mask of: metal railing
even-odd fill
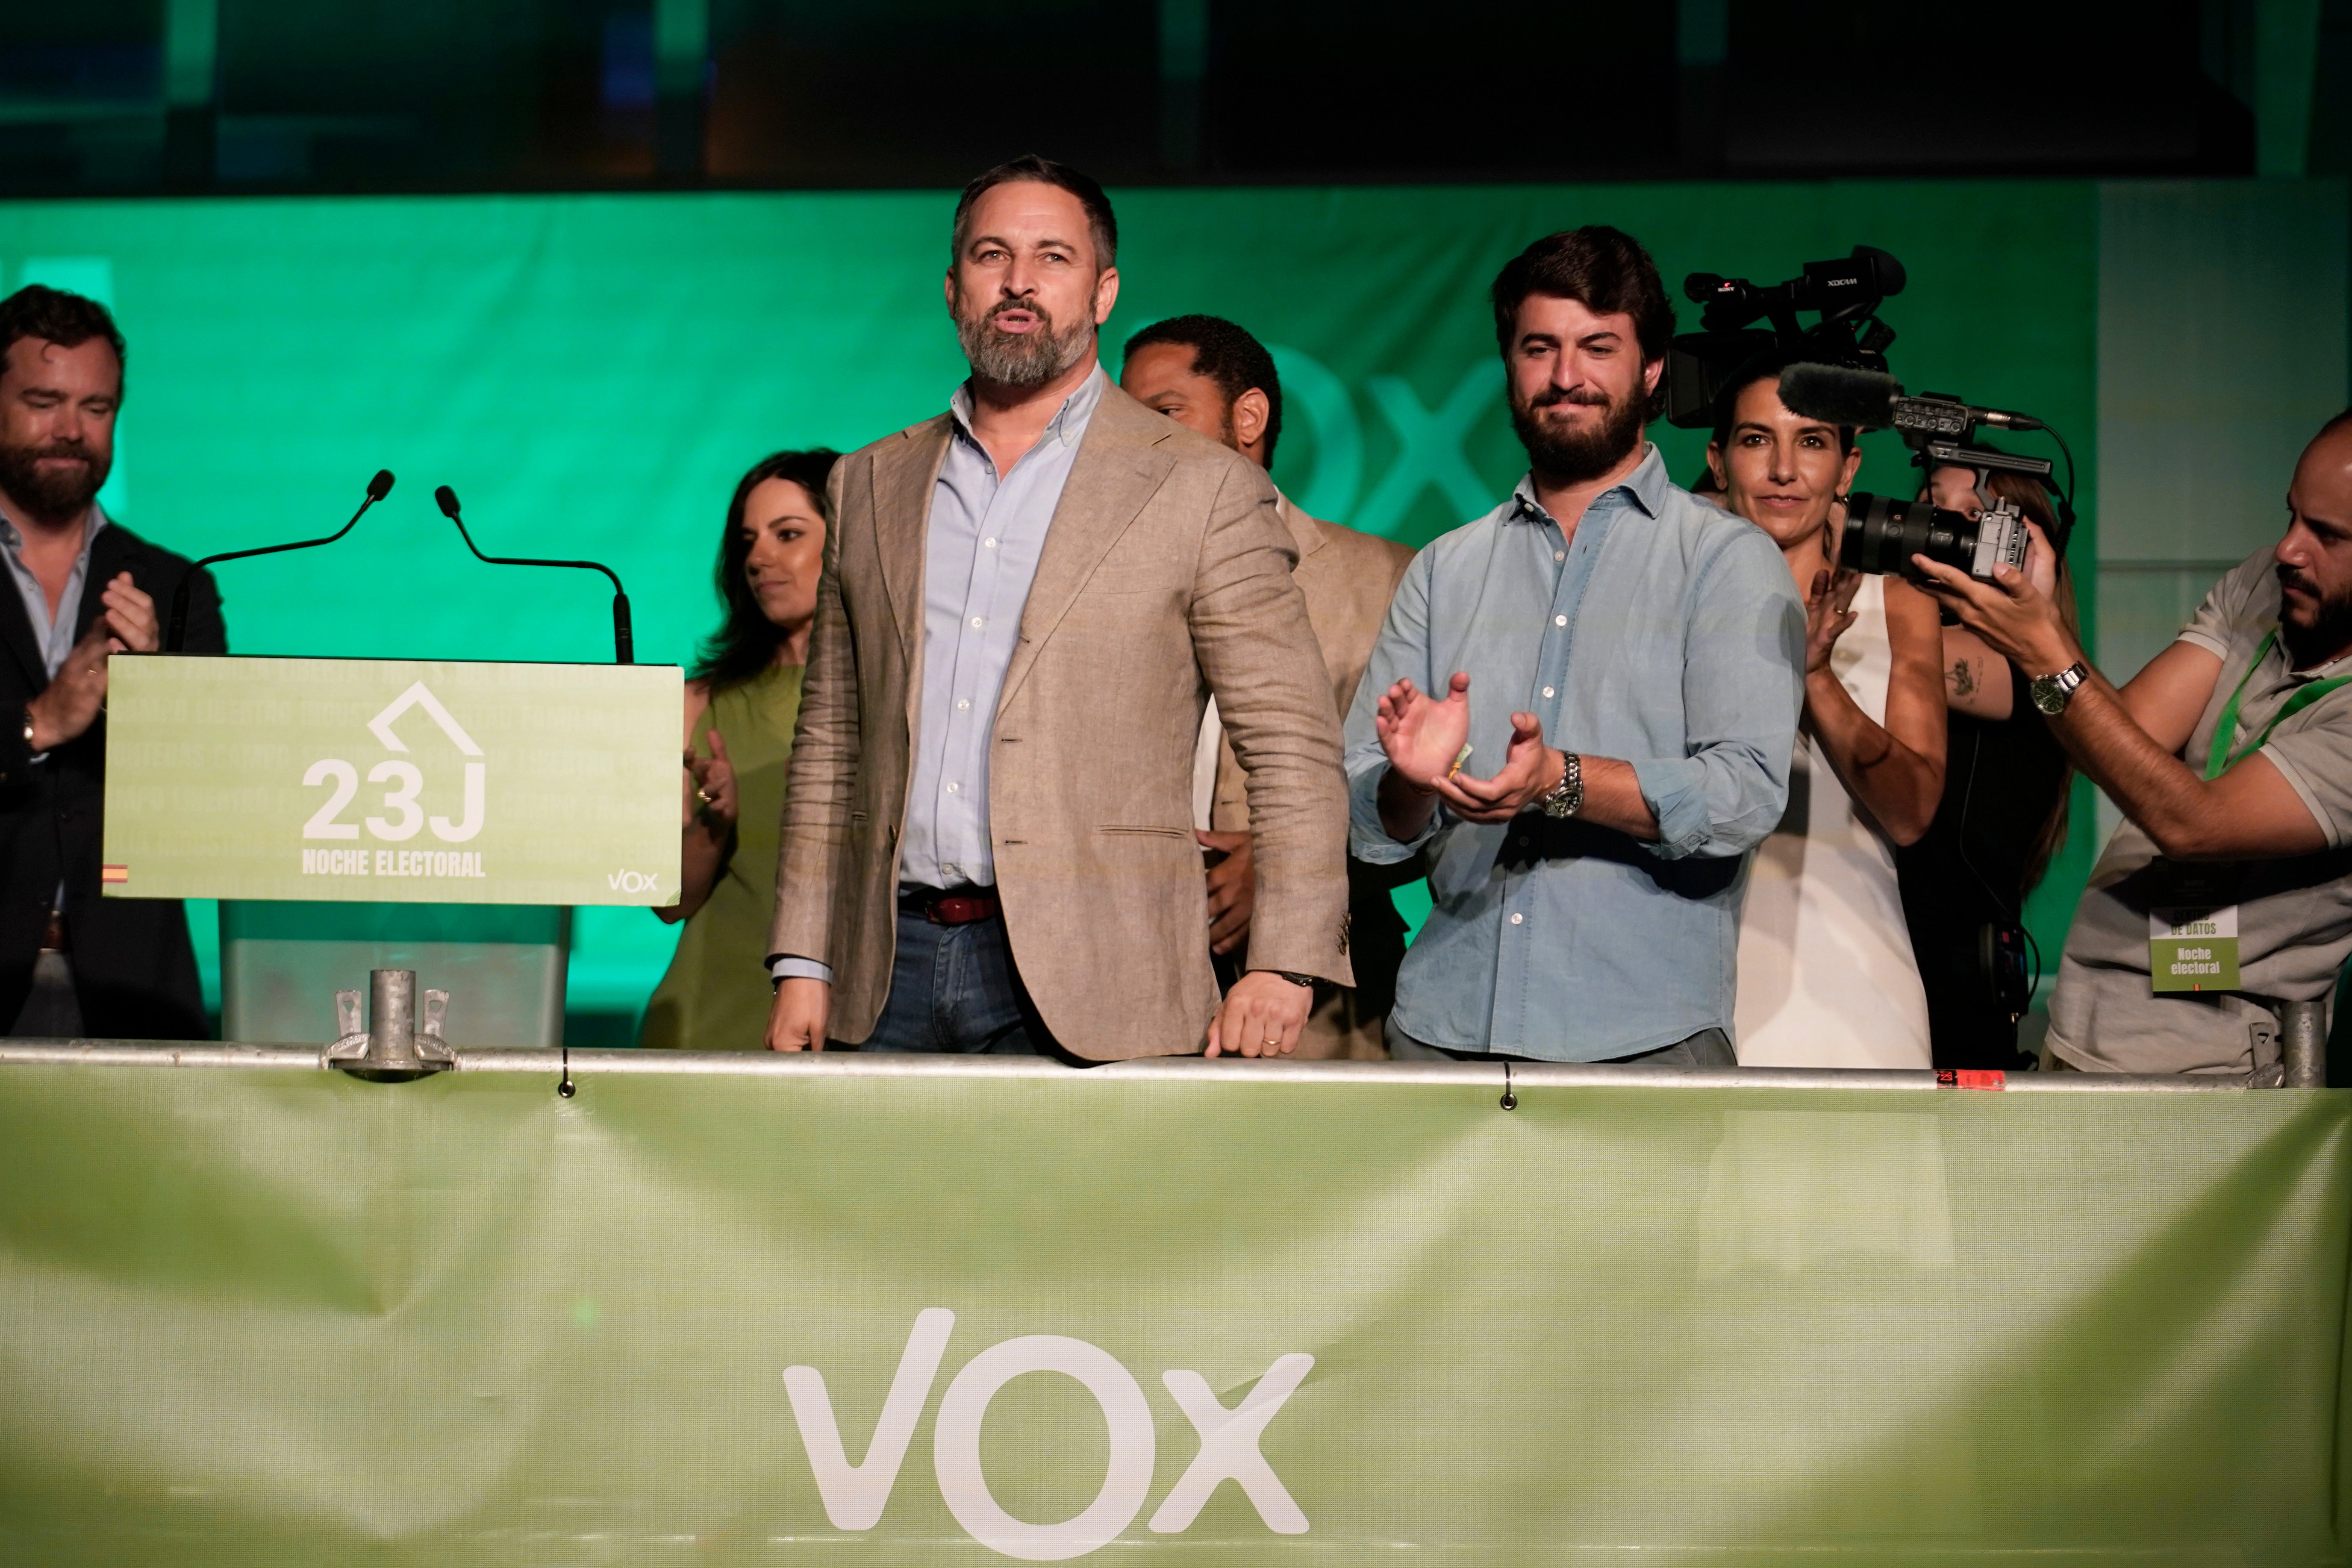
[[[398,1081],[437,1072],[541,1074],[557,1078],[559,1092],[570,1096],[578,1078],[637,1075],[1060,1078],[1092,1082],[1186,1081],[1236,1078],[1272,1083],[1349,1083],[1365,1086],[1472,1085],[1500,1089],[1507,1110],[1520,1088],[1652,1088],[1876,1090],[1998,1089],[2006,1092],[2204,1092],[2325,1086],[2326,1002],[2294,1004],[2284,1009],[2284,1061],[2258,1079],[2227,1075],[2137,1075],[2072,1072],[1964,1073],[1896,1069],[1747,1068],[1527,1062],[1381,1062],[1153,1057],[1081,1069],[1044,1058],[920,1056],[854,1052],[680,1051],[668,1049],[457,1047],[444,1042],[438,1031],[446,994],[427,992],[424,1027],[418,1027],[413,972],[378,971],[372,976],[371,1017],[362,1029],[356,992],[338,994],[341,1038],[322,1046],[0,1038],[0,1065],[345,1070],[373,1080]]]

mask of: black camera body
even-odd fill
[[[1843,365],[1810,363],[1792,366],[1780,376],[1781,398],[1791,410],[1802,416],[1856,428],[1893,429],[1900,435],[1923,472],[1951,466],[1975,473],[1979,496],[1989,500],[1992,472],[2016,473],[2046,483],[2054,470],[2051,460],[1999,451],[1970,442],[1979,426],[2021,430],[2047,429],[2041,421],[2021,414],[1979,407],[1945,394],[1906,395],[1900,384],[1884,374]],[[2000,499],[1974,518],[1922,501],[1912,502],[1857,491],[1850,497],[1839,552],[1842,566],[1870,574],[1897,573],[1916,582],[1923,579],[1911,562],[1915,553],[1990,582],[2002,564],[2022,571],[2030,538],[2020,507]],[[2063,552],[2065,529],[2062,526],[2053,546]]]
[[[2023,572],[2030,542],[2026,521],[2014,503],[2003,499],[1973,518],[1928,504],[1855,491],[1848,500],[1846,519],[1839,548],[1840,567],[1871,574],[1897,574],[1916,583],[1926,580],[1912,560],[1916,554],[1958,569],[1979,580],[1993,581],[2000,565]]]
[[[1896,335],[1874,315],[1885,299],[1901,292],[1908,280],[1901,263],[1888,252],[1858,245],[1847,258],[1804,263],[1799,277],[1769,287],[1710,273],[1690,273],[1684,281],[1685,296],[1702,306],[1701,331],[1676,335],[1669,351],[1665,377],[1667,422],[1680,428],[1709,428],[1714,423],[1716,400],[1723,384],[1741,365],[1768,353],[1801,344],[1823,361],[1884,373],[1885,353]],[[1799,312],[1818,312],[1820,320],[1811,328],[1800,326]]]

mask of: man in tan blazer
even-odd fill
[[[1120,386],[1139,401],[1269,469],[1281,427],[1282,402],[1278,374],[1271,354],[1244,329],[1221,318],[1196,314],[1161,321],[1130,337],[1124,352]],[[1402,543],[1312,518],[1277,491],[1278,509],[1299,552],[1293,577],[1305,597],[1336,709],[1345,718],[1393,595],[1414,552]],[[1349,859],[1351,987],[1323,986],[1296,1054],[1306,1058],[1386,1059],[1383,1028],[1405,947],[1405,928],[1390,890],[1423,874],[1416,859],[1390,868]],[[1203,724],[1195,783],[1197,837],[1217,859],[1208,871],[1211,950],[1223,961],[1248,952],[1254,910],[1254,849],[1244,774],[1214,709]]]
[[[1266,1056],[1295,1050],[1318,983],[1349,984],[1344,795],[1338,727],[1304,600],[1289,574],[1297,552],[1263,470],[1134,403],[1097,365],[1096,331],[1117,299],[1116,223],[1097,184],[1078,172],[1032,156],[988,172],[968,186],[957,209],[945,296],[972,373],[949,412],[844,458],[830,480],[834,507],[784,808],[772,971],[779,980],[768,1041],[774,1049],[822,1048],[828,1038],[870,1049],[1055,1054],[1084,1061],[1219,1050]],[[1213,694],[1244,765],[1256,847],[1253,967],[1221,1001],[1201,932],[1209,918],[1189,803],[1192,752],[1205,702]]]

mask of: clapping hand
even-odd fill
[[[1807,626],[1806,672],[1809,676],[1828,669],[1835,643],[1859,618],[1851,607],[1862,583],[1862,574],[1846,569],[1832,573],[1826,569],[1816,572],[1806,601]]]
[[[688,750],[684,759],[693,794],[698,805],[694,816],[716,837],[722,837],[736,823],[739,809],[735,774],[721,733],[715,729],[707,731],[712,755],[706,759]]]
[[[1374,726],[1393,770],[1423,795],[1435,795],[1460,818],[1483,825],[1506,823],[1560,781],[1566,767],[1563,757],[1545,742],[1539,717],[1525,711],[1512,713],[1513,729],[1502,765],[1490,778],[1456,771],[1469,731],[1468,674],[1457,672],[1451,679],[1448,696],[1439,702],[1420,692],[1409,679],[1401,679],[1380,700]]]
[[[125,572],[108,582],[100,595],[104,609],[72,649],[47,689],[27,706],[32,729],[31,750],[40,753],[87,733],[103,706],[107,692],[107,662],[112,652],[153,652],[160,645],[153,602]]]
[[[1408,679],[1400,679],[1379,700],[1374,729],[1393,770],[1423,795],[1438,793],[1438,785],[1454,767],[1467,740],[1470,720],[1468,674],[1457,673],[1452,677],[1449,692],[1442,701],[1427,697]]]

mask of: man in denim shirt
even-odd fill
[[[1433,910],[1404,960],[1388,1035],[1393,1054],[1593,1062],[1632,1060],[1729,1067],[1738,926],[1748,855],[1782,819],[1802,690],[1806,616],[1777,546],[1763,531],[1673,487],[1643,426],[1654,413],[1674,316],[1653,261],[1630,236],[1598,226],[1539,239],[1501,271],[1492,295],[1513,420],[1532,469],[1503,506],[1424,548],[1400,585],[1347,725],[1352,848],[1366,862],[1394,862],[1429,846]]]

